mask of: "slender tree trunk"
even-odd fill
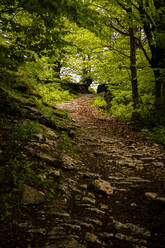
[[[130,7],[127,11],[130,17],[129,31],[130,43],[130,65],[131,75],[132,93],[133,105],[135,111],[139,106],[139,102],[138,87],[137,75],[136,60],[136,41],[134,36],[135,30],[132,17],[132,7]]]
[[[155,105],[157,110],[161,112],[164,111],[165,111],[165,71],[163,74],[163,67],[162,69],[160,68],[152,68],[154,69],[155,81]]]
[[[136,45],[134,35],[134,31],[133,27],[131,27],[129,28],[130,40],[130,65],[131,75],[132,91],[132,96],[134,105],[134,109],[137,109],[139,107],[139,103],[138,86],[137,76],[136,59]]]
[[[82,68],[82,81],[86,86],[87,90],[88,88],[91,84],[92,84],[93,80],[91,77],[90,73],[91,71],[91,67],[88,67],[88,69],[85,63],[83,70]],[[85,60],[89,60],[90,62],[91,59],[89,55],[88,54],[86,58],[86,54],[83,58]]]
[[[151,23],[151,19],[147,16],[146,17],[146,13],[144,9],[143,1],[139,0],[139,11],[141,15],[143,22],[143,26],[148,42],[151,52],[151,61],[150,63],[154,73],[155,79],[155,102],[156,112],[161,116],[163,111],[164,113],[165,111],[165,1],[163,0],[153,0],[155,9],[156,16],[155,17],[154,22]]]

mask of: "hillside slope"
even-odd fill
[[[165,203],[165,152],[164,147],[150,140],[144,140],[125,123],[100,114],[92,105],[93,95],[84,95],[74,100],[51,107],[43,103],[42,108],[24,98],[13,98],[2,91],[1,103],[1,126],[0,147],[1,171],[0,175],[2,220],[0,225],[1,229],[0,239],[2,248],[20,247],[35,248],[39,247],[48,248],[94,248],[98,247],[145,248],[163,248],[165,233],[164,225],[165,215],[164,207]],[[68,117],[64,109],[67,111],[72,121]]]

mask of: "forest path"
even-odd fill
[[[82,162],[82,168],[76,171],[76,179],[71,180],[74,184],[72,196],[68,203],[69,212],[71,217],[70,223],[66,225],[72,238],[67,245],[55,246],[48,245],[47,247],[75,247],[90,248],[102,247],[127,248],[131,247],[138,248],[164,248],[165,238],[165,154],[164,147],[148,140],[142,140],[139,135],[135,132],[124,122],[118,121],[110,116],[107,117],[99,113],[92,105],[93,95],[85,95],[77,99],[57,105],[58,108],[68,110],[70,116],[80,128],[77,138],[74,140],[75,148]]]

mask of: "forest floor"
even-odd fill
[[[75,200],[78,194],[81,200],[87,196],[87,203],[93,203],[93,207],[86,206],[81,203],[78,208],[76,200],[70,203],[74,209],[74,214],[76,218],[80,217],[82,221],[87,218],[87,213],[91,215],[98,212],[100,227],[97,223],[93,232],[94,236],[86,234],[87,238],[91,241],[91,245],[86,247],[134,247],[163,248],[165,243],[165,151],[164,147],[150,140],[142,139],[139,133],[135,132],[127,123],[121,122],[110,116],[106,116],[98,112],[92,105],[92,96],[86,95],[67,103],[58,106],[69,111],[69,115],[80,127],[80,131],[75,144],[75,148],[86,169],[86,175],[80,173],[79,186],[84,184],[84,188],[89,189],[93,187],[95,195],[89,197],[90,194],[88,190],[83,194],[78,192],[74,197]],[[108,187],[107,181],[112,187],[113,194]]]
[[[15,208],[16,213],[9,233],[6,226],[0,224],[1,231],[0,238],[1,240],[0,247],[5,248],[102,248],[165,248],[165,147],[149,139],[143,139],[138,132],[135,132],[131,126],[110,116],[99,113],[97,109],[92,106],[94,95],[83,95],[77,99],[57,105],[57,108],[67,110],[70,117],[78,128],[76,136],[72,140],[72,145],[76,155],[76,159],[64,154],[64,162],[68,167],[59,169],[59,168],[52,167],[54,150],[50,149],[50,145],[56,149],[56,142],[50,142],[50,140],[39,139],[39,141],[31,141],[28,146],[29,151],[28,156],[35,153],[36,165],[36,170],[38,170],[38,152],[33,145],[37,145],[39,149],[47,147],[52,153],[45,158],[43,166],[49,167],[51,171],[57,178],[62,171],[63,178],[60,182],[60,187],[64,194],[51,200],[46,201],[39,205],[33,204],[20,205]],[[49,129],[50,134],[54,136],[53,129]],[[32,110],[36,113],[34,107]]]

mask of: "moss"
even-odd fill
[[[23,140],[21,141],[29,139],[32,135],[40,133],[43,133],[43,129],[40,125],[38,121],[28,121],[24,123],[21,120],[16,126],[13,132],[13,134],[11,138],[17,140]]]

